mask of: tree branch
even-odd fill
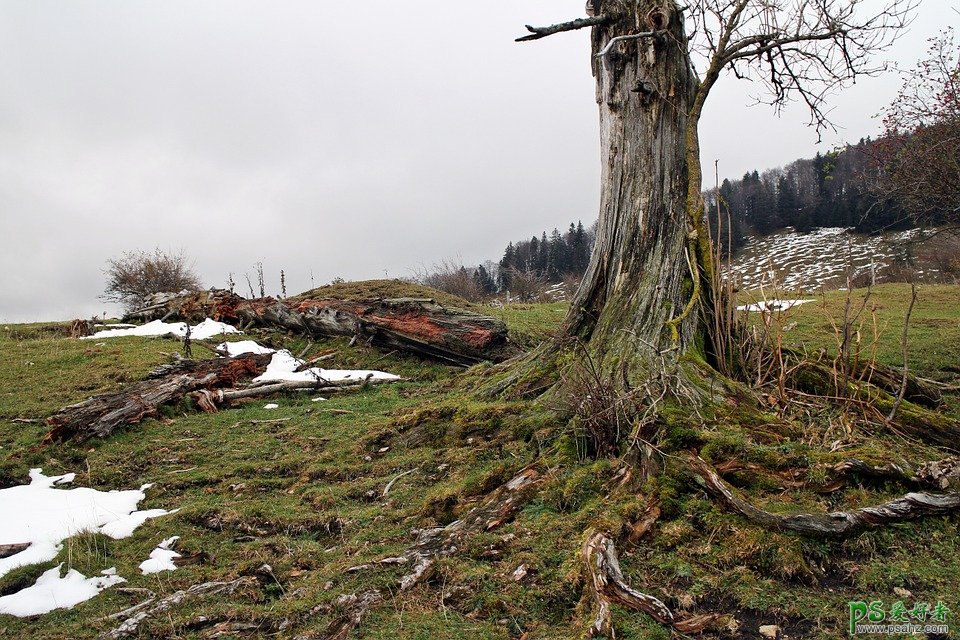
[[[516,39],[516,42],[532,41],[562,32],[576,30],[589,27],[607,24],[616,20],[619,16],[615,14],[603,14],[596,16],[576,19],[572,21],[552,25],[544,27],[534,27],[530,25],[525,25],[526,29],[531,32],[531,35],[523,36]]]

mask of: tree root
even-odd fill
[[[379,564],[392,564],[409,563],[413,569],[400,579],[400,590],[407,590],[418,584],[428,573],[437,558],[454,553],[468,534],[495,529],[510,520],[522,505],[529,490],[545,480],[533,467],[527,467],[491,494],[480,504],[471,509],[464,517],[444,527],[426,530],[419,534],[417,542],[397,558],[388,558],[381,560]]]
[[[114,629],[100,633],[100,640],[113,640],[137,634],[139,626],[147,619],[164,613],[188,599],[199,596],[220,595],[229,595],[242,588],[257,584],[257,578],[250,576],[245,576],[229,582],[214,581],[194,585],[185,590],[178,591],[154,603],[154,597],[150,597],[145,602],[115,614],[111,618],[127,617],[124,621]]]
[[[777,514],[765,511],[751,504],[734,493],[733,489],[701,458],[694,456],[691,460],[691,467],[708,492],[728,507],[755,523],[770,529],[794,532],[815,537],[847,537],[866,529],[878,527],[928,516],[948,514],[960,510],[960,492],[940,494],[913,492],[877,506],[861,508],[851,511],[822,514]]]
[[[338,606],[345,608],[344,614],[332,622],[325,631],[324,635],[327,640],[344,640],[350,635],[351,631],[357,627],[368,610],[382,603],[384,599],[378,590],[371,590],[358,594],[348,594],[340,596],[335,602]]]
[[[588,631],[588,638],[598,637],[615,638],[610,608],[611,603],[646,613],[662,624],[669,626],[681,633],[696,633],[703,630],[719,618],[719,614],[703,614],[680,619],[658,598],[638,591],[627,584],[621,570],[613,540],[604,533],[590,532],[582,548],[582,559],[590,577],[591,591],[597,606],[595,617]]]

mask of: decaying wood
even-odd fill
[[[909,467],[892,463],[881,465],[871,465],[858,459],[849,459],[832,466],[830,470],[834,475],[846,477],[851,475],[887,481],[894,481],[909,484],[917,484],[917,479]]]
[[[142,321],[156,319],[170,314],[184,321],[194,322],[208,317],[246,327],[257,326],[294,332],[311,338],[323,336],[346,336],[380,347],[410,353],[460,366],[468,366],[487,360],[499,362],[517,354],[518,350],[509,343],[506,325],[498,319],[469,311],[445,307],[428,298],[408,298],[357,300],[353,301],[294,297],[281,301],[268,297],[248,300],[227,291],[214,290],[173,298],[159,304],[132,312],[128,317]]]
[[[31,543],[15,543],[11,544],[0,544],[0,559],[14,555],[30,547]]]
[[[695,633],[701,631],[720,617],[716,614],[703,614],[681,619],[674,615],[664,602],[653,596],[640,592],[626,583],[621,569],[613,540],[604,533],[590,532],[582,548],[582,558],[588,574],[592,595],[596,604],[596,614],[588,632],[589,637],[615,638],[616,634],[613,626],[611,614],[611,604],[615,604],[646,613],[662,624],[668,625],[682,633]]]
[[[179,361],[157,376],[130,385],[120,391],[98,395],[81,402],[65,407],[46,420],[52,429],[44,438],[43,443],[73,439],[83,440],[93,437],[105,437],[121,426],[137,423],[147,417],[156,415],[160,406],[178,401],[189,393],[199,390],[235,385],[239,379],[257,376],[264,371],[272,358],[270,354],[259,355],[245,354],[237,357],[197,361]]]
[[[949,514],[960,510],[960,492],[937,494],[922,492],[911,492],[901,497],[876,506],[823,514],[776,514],[758,508],[736,494],[732,488],[700,457],[691,457],[691,467],[710,495],[724,503],[728,507],[755,523],[770,529],[790,531],[815,537],[846,537],[867,529],[929,516]]]
[[[257,578],[250,576],[245,576],[232,581],[214,581],[194,585],[185,590],[181,590],[159,600],[153,605],[153,599],[148,599],[151,606],[144,606],[146,602],[119,613],[119,617],[131,613],[120,625],[113,629],[100,634],[101,640],[113,640],[137,634],[139,626],[148,618],[156,618],[185,601],[195,597],[217,595],[230,595],[242,588],[257,585]]]

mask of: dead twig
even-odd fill
[[[911,300],[905,317],[901,340],[902,346],[903,370],[903,376],[900,388],[887,419],[888,423],[893,420],[906,394],[909,379],[908,368],[908,332],[910,320],[915,303],[917,299],[917,291],[915,283],[911,283]]]

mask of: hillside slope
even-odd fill
[[[0,614],[0,636],[27,638],[94,638],[119,626],[113,613],[211,581],[238,581],[232,594],[194,595],[140,623],[139,638],[581,638],[593,607],[580,552],[590,529],[615,536],[626,580],[680,612],[722,616],[700,638],[761,638],[760,626],[775,625],[789,638],[847,638],[851,601],[938,602],[960,613],[960,517],[934,517],[841,539],[819,539],[766,530],[716,504],[681,465],[669,465],[662,476],[641,486],[624,482],[624,460],[584,458],[582,433],[551,410],[525,402],[479,401],[468,392],[491,371],[483,365],[465,372],[337,340],[314,344],[311,352],[336,354],[323,366],[390,371],[406,380],[320,401],[299,392],[249,404],[211,414],[197,413],[189,401],[103,440],[38,447],[46,425],[21,420],[43,418],[62,406],[140,378],[180,346],[175,340],[128,337],[97,342],[68,339],[50,325],[12,325],[0,328],[0,485],[22,485],[33,466],[49,475],[76,472],[75,484],[109,490],[153,483],[142,508],[180,509],[177,513],[148,521],[123,541],[86,533],[71,540],[53,563],[18,569],[0,579],[0,597],[25,587],[60,561],[91,576],[112,565],[127,581],[72,609],[21,619]],[[947,453],[880,428],[866,430],[837,412],[809,408],[807,418],[744,402],[721,416],[699,417],[679,407],[655,446],[672,460],[695,450],[746,498],[774,512],[824,512],[877,504],[907,491],[897,480],[833,476],[832,466],[845,460],[916,465]],[[960,288],[923,288],[910,337],[916,372],[951,382],[960,353]],[[412,563],[382,559],[404,557],[424,529],[447,526],[483,505],[522,470],[535,470],[536,480],[511,509],[440,556],[412,588],[400,590]],[[832,292],[783,316],[788,341],[811,351],[836,347],[829,319],[843,316],[844,293]],[[903,285],[884,285],[872,295],[886,329],[879,337],[877,358],[899,365],[899,323],[910,293]],[[529,344],[557,329],[563,305],[527,305],[496,310]],[[620,638],[670,638],[672,632],[648,616],[615,605],[612,613]],[[194,562],[169,573],[141,575],[138,567],[162,541],[173,536]],[[251,336],[298,353],[307,343],[278,333]],[[579,399],[558,398],[550,409],[570,409]],[[640,528],[654,507],[659,515],[645,533]]]

